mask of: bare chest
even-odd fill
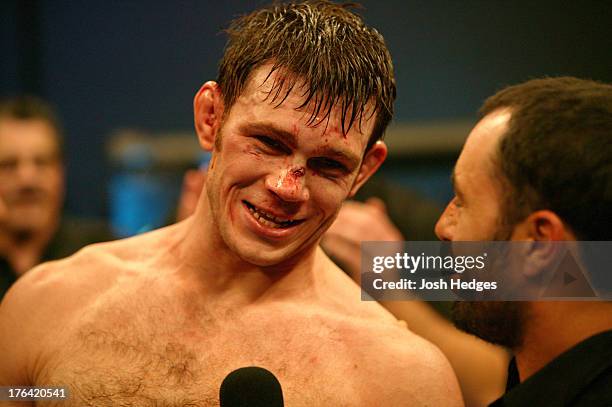
[[[354,372],[360,367],[354,361],[341,333],[334,327],[318,319],[297,319],[259,314],[248,316],[228,314],[212,316],[202,313],[177,313],[175,309],[143,309],[136,312],[110,308],[86,315],[63,334],[45,356],[45,362],[37,377],[38,385],[60,385],[69,387],[71,395],[70,403],[61,405],[97,406],[133,405],[138,406],[218,406],[218,391],[223,380],[232,370],[247,366],[261,366],[273,372],[281,382],[286,404],[290,406],[333,405],[360,405]]]

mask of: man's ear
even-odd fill
[[[366,154],[362,162],[357,176],[348,197],[352,198],[366,181],[375,173],[386,158],[388,152],[386,144],[382,141],[379,140],[372,146]]]
[[[513,235],[513,239],[520,240],[544,241],[576,240],[573,234],[557,214],[549,210],[539,210],[532,213],[516,226]]]
[[[194,99],[194,122],[200,145],[205,150],[212,151],[214,146],[215,140],[223,118],[224,108],[223,99],[220,87],[215,81],[208,81],[199,90]]]
[[[535,277],[555,263],[560,251],[561,245],[555,242],[567,240],[575,240],[575,237],[558,215],[549,210],[540,210],[530,214],[524,221],[517,225],[513,234],[513,240],[521,240],[530,242],[526,255],[528,258],[526,265],[523,269],[523,273],[529,277]]]

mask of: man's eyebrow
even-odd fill
[[[281,129],[271,123],[263,122],[258,123],[247,123],[241,126],[239,129],[242,134],[247,133],[265,136],[273,136],[290,147],[292,148],[296,148],[298,144],[296,135],[283,129]],[[351,170],[357,167],[361,161],[359,157],[349,152],[331,147],[325,147],[320,150],[320,154],[346,162],[347,165]]]
[[[239,128],[241,133],[247,133],[259,135],[264,136],[274,136],[280,141],[288,145],[289,147],[294,148],[297,146],[297,141],[296,136],[292,133],[285,130],[279,128],[273,124],[263,122],[265,123],[246,123]]]

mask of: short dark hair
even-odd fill
[[[366,25],[360,17],[348,10],[353,4],[335,4],[328,1],[306,1],[298,3],[274,4],[234,20],[227,31],[229,38],[219,69],[217,81],[220,85],[227,112],[239,96],[253,71],[266,63],[274,64],[271,72],[278,71],[283,74],[274,83],[270,92],[271,102],[280,106],[297,83],[304,86],[304,101],[300,108],[314,102],[314,110],[308,124],[314,124],[318,116],[329,121],[332,108],[340,102],[342,131],[345,135],[357,120],[360,125],[368,103],[374,102],[375,125],[367,148],[381,138],[392,117],[396,90],[392,62],[383,38],[376,30]]]
[[[513,225],[535,210],[548,209],[558,214],[580,240],[609,240],[612,203],[612,85],[570,77],[534,79],[533,80],[506,88],[486,100],[480,111],[482,117],[499,109],[508,108],[511,114],[507,131],[500,140],[496,160],[503,179],[507,185],[503,206],[506,224]]]
[[[54,131],[57,140],[58,152],[62,155],[63,147],[63,132],[61,123],[54,109],[49,103],[38,97],[29,95],[22,95],[0,100],[0,121],[4,119],[23,120],[40,120],[49,124]]]

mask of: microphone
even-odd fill
[[[284,403],[281,386],[277,378],[269,371],[260,367],[253,366],[240,368],[231,372],[223,381],[220,388],[219,397],[221,407],[283,407]]]

